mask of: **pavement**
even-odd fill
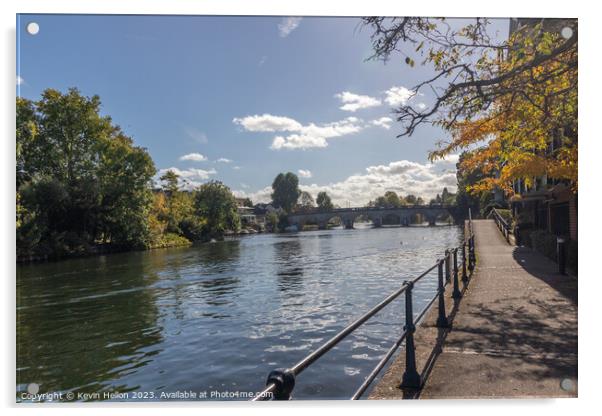
[[[492,220],[473,220],[477,265],[467,285],[463,287],[463,297],[456,302],[450,297],[451,287],[446,288],[446,311],[452,328],[442,329],[435,326],[437,314],[436,302],[415,333],[417,367],[423,381],[422,389],[403,389],[398,386],[405,367],[403,347],[368,399],[417,399],[521,398],[577,397],[577,278],[558,274],[556,264],[528,248],[512,246],[506,242]]]

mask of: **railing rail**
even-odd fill
[[[465,237],[461,245],[450,250],[446,250],[444,258],[436,260],[435,264],[414,279],[404,281],[401,287],[392,293],[292,367],[276,369],[269,373],[266,383],[266,388],[255,396],[252,401],[268,400],[272,398],[278,400],[290,400],[295,384],[295,380],[298,375],[358,328],[401,295],[405,293],[405,323],[402,333],[357,390],[350,399],[355,400],[360,398],[404,341],[406,346],[406,364],[401,386],[415,388],[420,387],[422,380],[416,369],[414,340],[413,335],[416,328],[433,304],[438,300],[438,315],[436,326],[445,328],[449,327],[445,306],[445,289],[448,284],[453,284],[452,298],[458,299],[462,296],[459,287],[459,274],[462,273],[462,281],[466,285],[468,281],[468,271],[472,272],[475,264],[474,237],[472,230],[472,222],[470,218],[468,237]],[[413,311],[413,288],[415,284],[435,270],[437,268],[438,282],[437,293],[418,314],[415,319]],[[458,254],[459,250],[462,257],[458,263]]]
[[[512,229],[511,227],[503,217],[496,209],[497,208],[493,208],[491,212],[494,220],[508,243],[510,242],[510,236],[512,233]]]

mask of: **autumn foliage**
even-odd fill
[[[448,129],[453,136],[450,142],[440,144],[439,148],[430,154],[430,159],[437,159],[461,150],[471,150],[461,162],[460,170],[471,171],[477,168],[485,174],[484,178],[470,187],[469,191],[475,194],[498,187],[511,195],[513,181],[522,179],[527,187],[533,186],[536,177],[545,176],[567,182],[576,193],[578,184],[577,151],[577,46],[565,49],[538,65],[525,65],[550,54],[564,41],[560,34],[542,31],[536,28],[516,32],[509,40],[509,51],[506,55],[493,57],[482,65],[494,66],[496,75],[500,80],[497,90],[502,92],[487,110],[454,122]]]

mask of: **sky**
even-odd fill
[[[239,197],[249,197],[255,202],[269,202],[273,178],[280,172],[293,172],[299,176],[300,188],[316,196],[319,191],[328,192],[339,206],[362,206],[388,191],[419,196],[428,200],[447,187],[451,192],[456,190],[455,166],[457,155],[429,164],[428,154],[447,134],[429,125],[420,126],[411,137],[396,138],[401,129],[391,110],[407,102],[426,109],[434,98],[426,93],[410,98],[412,87],[435,73],[429,67],[405,65],[402,55],[395,55],[386,63],[368,59],[371,55],[370,28],[362,26],[359,18],[305,17],[43,15],[17,15],[17,95],[37,101],[46,87],[63,91],[76,86],[85,96],[100,95],[102,115],[109,115],[137,145],[147,148],[160,175],[170,168],[178,173],[190,188],[211,180],[221,180]],[[494,20],[490,31],[500,37],[508,36],[508,19]],[[40,31],[34,35],[27,33],[27,24],[37,22]]]

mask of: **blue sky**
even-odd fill
[[[272,180],[279,172],[290,171],[299,174],[301,187],[315,195],[321,190],[327,190],[341,206],[363,204],[390,189],[402,194],[413,193],[429,199],[444,186],[455,190],[454,158],[433,164],[427,163],[427,153],[446,135],[431,126],[423,126],[410,138],[395,138],[401,129],[393,120],[392,109],[406,100],[409,89],[433,73],[420,65],[410,69],[397,54],[387,63],[366,60],[371,54],[370,31],[355,18],[220,17],[176,16],[19,15],[18,20],[17,94],[35,100],[45,88],[65,89],[76,86],[85,95],[99,94],[103,103],[102,112],[111,116],[136,143],[148,149],[159,171],[173,167],[194,186],[211,179],[221,180],[241,196],[249,196],[255,201],[267,201]],[[494,22],[492,30],[506,37],[508,22],[503,19]],[[33,36],[26,32],[26,25],[33,20],[39,24],[39,33]],[[413,98],[413,104],[428,106],[432,97],[425,95]]]

